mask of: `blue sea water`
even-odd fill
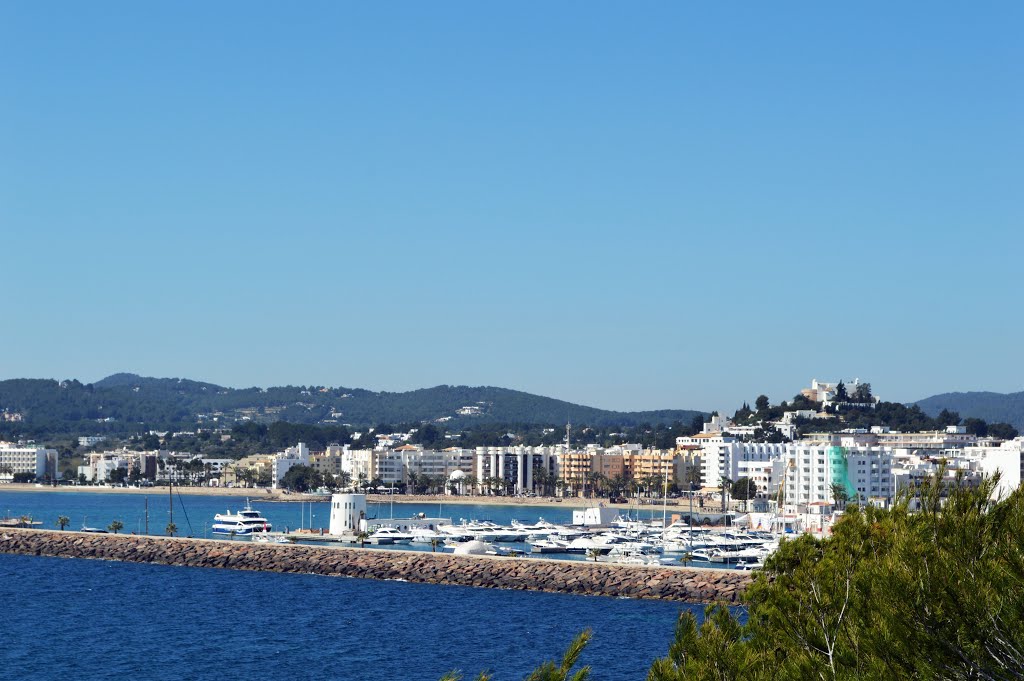
[[[594,680],[643,679],[652,660],[666,654],[677,616],[684,607],[700,613],[703,608],[672,603],[299,575],[133,564],[86,560],[0,555],[0,643],[0,679],[72,679],[84,681],[132,678],[166,681],[184,679],[253,680],[264,679],[438,679],[447,671],[461,669],[468,679],[489,668],[499,680],[521,679],[542,660],[557,658],[577,632],[590,627],[594,636],[581,661],[592,666]]]
[[[115,519],[123,523],[125,532],[143,533],[145,528],[146,504],[148,500],[150,534],[162,534],[170,516],[170,501],[167,488],[147,494],[76,492],[17,491],[3,490],[0,494],[0,513],[9,517],[31,516],[52,530],[59,515],[69,516],[71,523],[68,529],[78,529],[84,524],[95,527],[105,527]],[[475,520],[488,520],[505,525],[514,519],[529,523],[541,517],[555,523],[571,523],[573,508],[561,505],[535,506],[462,504],[433,502],[419,503],[369,504],[368,515],[380,517],[409,517],[420,512],[430,517],[447,517],[457,523],[460,519]],[[208,536],[214,514],[239,510],[246,500],[237,496],[186,495],[174,496],[174,521],[180,531],[198,537]],[[312,503],[264,501],[258,493],[250,500],[270,521],[276,530],[303,527],[326,527],[329,523],[329,503],[327,499]],[[662,518],[661,507],[645,506],[633,514],[643,518]]]

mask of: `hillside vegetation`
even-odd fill
[[[687,410],[666,410],[642,412],[619,412],[603,410],[518,391],[492,387],[442,386],[399,393],[380,392],[342,387],[304,386],[235,389],[185,379],[140,377],[132,374],[116,374],[90,385],[75,380],[19,379],[0,381],[0,412],[6,412],[9,418],[0,424],[0,435],[42,436],[65,433],[124,435],[146,429],[188,429],[197,425],[231,425],[242,422],[270,423],[280,421],[303,424],[348,425],[356,428],[383,423],[416,423],[437,421],[453,429],[486,423],[561,424],[568,420],[597,427],[689,422],[702,412]]]
[[[1006,394],[991,392],[954,392],[932,396],[914,403],[926,413],[933,416],[944,410],[955,411],[966,417],[975,417],[990,422],[1004,422],[1010,424],[1020,431],[1024,431],[1024,392]]]

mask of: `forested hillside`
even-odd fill
[[[597,409],[518,391],[492,387],[442,386],[401,393],[376,392],[359,389],[318,386],[298,386],[234,389],[185,379],[145,378],[130,374],[116,374],[90,385],[75,380],[19,379],[0,381],[0,436],[41,436],[65,433],[122,435],[149,429],[186,429],[200,424],[229,426],[242,422],[269,423],[279,421],[304,424],[367,426],[382,423],[414,423],[435,421],[453,429],[485,423],[561,424],[567,421],[598,427],[681,422],[688,423],[701,412],[686,410],[665,410],[645,412],[616,412]]]
[[[991,392],[956,392],[937,395],[915,402],[926,413],[933,416],[944,410],[957,411],[961,416],[979,418],[989,422],[1003,422],[1011,424],[1020,431],[1024,432],[1024,392],[1006,394]]]

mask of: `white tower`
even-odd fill
[[[355,534],[366,529],[366,494],[333,494],[331,498],[331,505],[329,531],[331,535]]]

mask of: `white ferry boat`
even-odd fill
[[[254,533],[269,532],[272,528],[272,524],[257,511],[253,509],[247,502],[245,508],[235,514],[228,511],[224,514],[215,514],[211,533],[221,535],[248,536]]]

